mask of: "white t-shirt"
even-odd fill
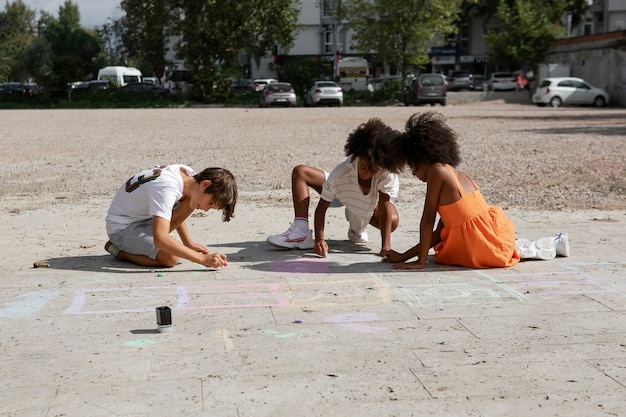
[[[171,221],[173,206],[183,197],[183,179],[180,171],[181,167],[189,176],[195,175],[195,171],[190,167],[179,164],[156,167],[139,172],[123,184],[116,194],[107,213],[106,219],[107,233],[111,234],[123,229],[130,224],[157,216]]]
[[[389,195],[391,200],[397,196],[399,189],[399,180],[397,175],[385,170],[380,170],[372,179],[371,187],[368,194],[364,194],[358,182],[358,157],[351,162],[351,157],[346,157],[333,169],[324,183],[322,189],[321,198],[331,203],[335,198],[346,207],[348,219],[354,232],[362,232],[369,223],[378,202],[379,192]]]

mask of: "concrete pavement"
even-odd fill
[[[527,261],[508,269],[473,270],[429,264],[427,270],[411,272],[393,271],[376,256],[380,239],[370,228],[371,245],[359,246],[345,241],[347,225],[340,209],[332,209],[326,226],[332,253],[324,260],[307,251],[280,251],[264,243],[268,234],[283,232],[291,221],[290,206],[265,207],[242,202],[233,221],[223,224],[216,212],[190,218],[191,236],[228,255],[229,267],[215,271],[184,261],[175,268],[152,270],[118,262],[104,251],[104,215],[109,199],[93,199],[88,209],[71,205],[17,212],[6,217],[5,249],[0,290],[0,414],[4,416],[206,416],[217,417],[284,416],[626,416],[626,212],[617,211],[535,212],[508,210],[520,236],[532,239],[564,230],[570,233],[571,257],[545,261]],[[400,203],[401,227],[393,234],[393,247],[403,250],[416,243],[420,206]],[[157,333],[155,308],[164,305],[172,307],[173,333]],[[57,223],[60,210],[80,231],[80,236]],[[32,268],[37,260],[49,260],[50,268]]]

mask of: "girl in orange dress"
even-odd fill
[[[516,239],[514,225],[500,207],[488,205],[482,196],[477,185],[465,174],[455,169],[461,160],[456,134],[445,122],[440,114],[432,112],[413,115],[406,124],[406,131],[399,140],[398,152],[403,156],[398,158],[400,164],[408,163],[414,175],[427,184],[427,188],[424,209],[420,224],[420,243],[403,253],[391,250],[382,261],[394,263],[393,269],[423,269],[426,263],[429,249],[434,248],[435,254],[434,259],[436,263],[478,268],[509,267],[519,262],[520,257],[516,249]],[[435,221],[438,212],[441,218],[435,228]],[[416,257],[416,261],[406,262]]]

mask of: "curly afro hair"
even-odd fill
[[[424,112],[426,113],[412,115],[407,122],[405,127],[405,131],[399,140],[400,144],[396,149],[396,153],[398,162],[404,158],[404,162],[412,168],[416,169],[422,164],[444,163],[455,167],[461,162],[459,147],[457,140],[458,136],[456,132],[445,123],[445,118],[440,113],[434,112]]]
[[[401,133],[391,128],[377,118],[373,118],[359,126],[350,134],[344,147],[346,156],[350,156],[353,162],[356,158],[366,159],[371,163],[381,166],[384,169],[394,172],[398,171],[393,155],[391,151]]]

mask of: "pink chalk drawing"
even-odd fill
[[[164,291],[167,292],[174,289],[177,295],[177,302],[176,309],[182,309],[189,301],[186,289],[181,286],[166,286],[130,287],[80,289],[76,291],[71,306],[63,313],[76,315],[87,314],[107,314],[126,313],[150,311],[154,309],[154,300],[162,300]],[[144,300],[151,300],[147,302]],[[111,308],[115,306],[118,308]]]
[[[270,263],[270,268],[273,272],[290,273],[298,274],[299,273],[309,273],[313,274],[324,273],[329,273],[329,267],[325,258],[297,258],[299,259],[283,260],[274,261]]]
[[[153,310],[155,305],[162,304],[163,300],[176,296],[176,303],[172,308],[178,310],[194,310],[267,307],[284,306],[288,304],[281,292],[281,284],[277,283],[263,284],[213,285],[188,287],[180,286],[126,287],[80,289],[76,291],[71,305],[64,313],[77,315],[86,314],[108,314],[142,312]],[[192,302],[190,294],[194,295]]]

